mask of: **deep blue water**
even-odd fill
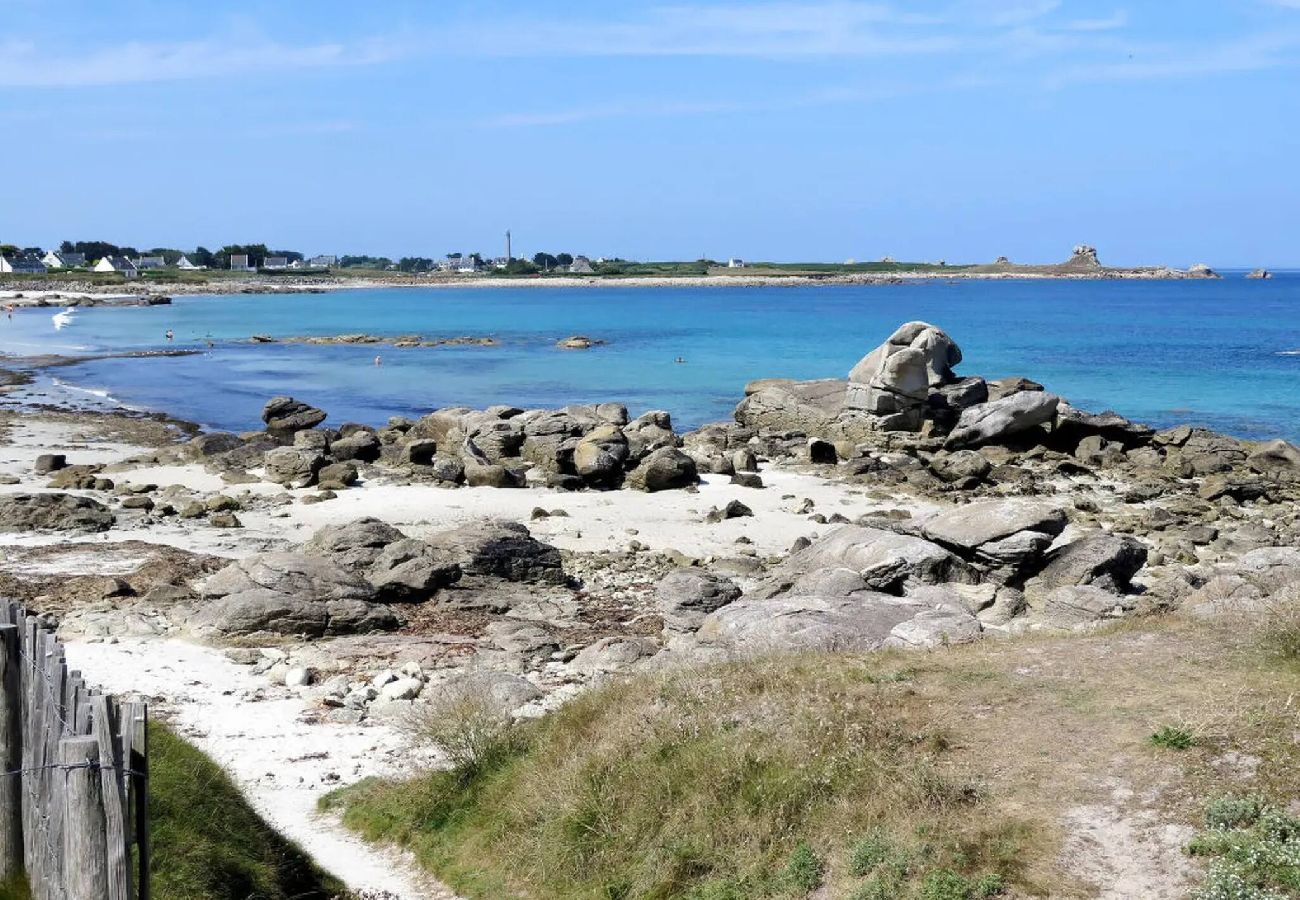
[[[922,319],[944,327],[963,349],[962,374],[1030,376],[1084,408],[1111,409],[1155,425],[1195,422],[1242,436],[1300,438],[1300,355],[1286,355],[1300,349],[1300,273],[1283,273],[1271,281],[1108,281],[926,282],[906,285],[762,288],[527,288],[348,290],[328,294],[180,297],[165,307],[78,309],[67,328],[55,330],[51,310],[19,310],[11,321],[0,320],[0,352],[15,354],[199,347],[201,356],[100,360],[52,371],[70,385],[103,390],[130,406],[162,410],[216,428],[258,427],[260,407],[271,394],[288,393],[328,410],[333,421],[381,422],[391,414],[417,414],[444,405],[556,406],[574,402],[623,401],[634,411],[669,409],[680,428],[728,418],[747,380],[763,377],[844,377],[853,364],[905,320]],[[492,335],[502,346],[413,349],[238,344],[256,332],[284,336],[349,332],[422,336]],[[607,340],[609,345],[588,351],[558,351],[553,342],[576,332]],[[177,335],[173,345],[163,339],[168,327]]]

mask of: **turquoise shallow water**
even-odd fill
[[[1119,281],[927,282],[909,285],[764,288],[546,288],[346,290],[328,294],[180,297],[167,307],[78,309],[63,329],[54,328],[53,310],[21,310],[0,324],[0,352],[16,354],[198,347],[205,352],[190,357],[98,360],[52,371],[70,387],[103,391],[129,406],[161,410],[217,428],[256,428],[261,405],[272,394],[288,393],[329,410],[331,422],[381,422],[392,414],[418,414],[443,405],[555,406],[573,402],[622,401],[635,411],[667,408],[681,428],[728,418],[748,379],[840,377],[903,321],[922,318],[946,329],[965,352],[962,374],[1029,376],[1087,409],[1110,409],[1159,426],[1188,421],[1249,438],[1300,437],[1300,273],[1284,273],[1271,281]],[[283,336],[348,332],[435,337],[491,334],[501,346],[412,349],[246,344],[255,332]],[[558,351],[554,340],[580,332],[609,342],[590,351]],[[163,339],[169,327],[177,335],[173,345]]]

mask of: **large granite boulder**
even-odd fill
[[[517,458],[525,438],[522,424],[517,418],[489,420],[476,426],[468,436],[467,441],[490,463],[500,464],[510,459]]]
[[[267,402],[261,415],[267,431],[283,444],[291,444],[296,432],[313,428],[322,423],[328,417],[326,412],[288,396],[277,396]]]
[[[100,502],[91,498],[65,493],[17,493],[0,495],[0,531],[17,532],[55,530],[80,531],[103,531],[111,528],[115,520],[113,513]]]
[[[627,456],[629,465],[635,465],[651,452],[665,447],[674,448],[680,445],[680,440],[673,430],[670,414],[665,411],[650,411],[631,421],[622,429],[627,441]]]
[[[629,443],[622,430],[616,425],[606,424],[594,427],[576,444],[572,456],[573,470],[590,484],[604,486],[616,486],[622,479],[625,460],[629,453]]]
[[[978,580],[977,573],[965,562],[949,550],[923,538],[868,527],[845,525],[790,556],[775,569],[751,595],[758,597],[770,597],[792,592],[836,596],[864,590],[882,592],[901,591],[905,584],[935,584],[949,581],[972,583]]]
[[[255,555],[235,562],[211,576],[201,590],[206,601],[189,623],[202,636],[231,636],[264,633],[317,636],[388,630],[399,626],[396,616],[375,601],[375,590],[365,579],[324,558],[298,553],[279,552]]]
[[[355,460],[365,462],[372,462],[378,459],[382,452],[382,443],[374,432],[366,430],[356,430],[349,435],[333,441],[329,446],[329,452],[337,460]]]
[[[741,589],[729,579],[697,567],[686,567],[669,572],[658,584],[656,590],[656,605],[664,620],[665,628],[670,631],[692,632],[697,629],[707,615],[738,599],[741,595]]]
[[[1056,395],[1043,392],[1024,391],[1010,396],[969,407],[962,411],[956,425],[950,433],[944,445],[950,449],[994,443],[1052,422],[1061,399]]]
[[[956,379],[951,368],[962,360],[960,349],[945,332],[925,322],[909,322],[900,327],[882,344],[865,357],[851,370],[844,403],[845,409],[882,416],[919,411],[925,404],[931,390]]]
[[[744,398],[735,410],[734,417],[739,424],[762,431],[791,432],[812,435],[823,434],[844,409],[846,382],[839,380],[822,380],[801,382],[783,379],[767,379],[746,384]]]
[[[1247,457],[1246,463],[1252,470],[1282,481],[1300,481],[1300,448],[1284,440],[1272,440],[1264,443],[1255,448]]]
[[[191,440],[184,446],[188,455],[200,460],[237,449],[245,443],[237,434],[217,431],[205,433],[197,436]]]
[[[651,492],[684,488],[694,485],[700,480],[695,460],[674,447],[662,447],[648,454],[642,462],[626,476],[626,485],[635,489]]]
[[[771,599],[743,598],[720,609],[706,617],[695,637],[702,644],[746,655],[814,650],[858,652],[878,649],[885,646],[897,626],[929,611],[932,605],[919,600],[876,593],[867,593],[847,597],[783,596]]]
[[[429,543],[449,554],[465,574],[503,578],[510,581],[561,584],[566,581],[559,550],[534,538],[523,524],[503,521],[483,521],[437,533],[429,538]]]
[[[1060,586],[1048,594],[1039,617],[1042,624],[1055,628],[1072,629],[1094,624],[1107,619],[1117,618],[1132,610],[1136,604],[1135,598],[1113,593],[1095,585]]]
[[[366,570],[366,578],[375,588],[379,598],[386,601],[419,601],[427,599],[440,589],[451,585],[461,578],[461,567],[450,552],[416,539],[404,538],[386,545]]]
[[[963,558],[993,569],[1007,570],[1012,574],[1022,571],[1039,561],[1056,536],[1064,530],[1066,518],[1063,508],[1049,503],[1019,499],[976,501],[938,514],[923,523],[922,530],[925,537],[953,551]]]
[[[324,526],[315,533],[302,548],[302,552],[312,555],[326,557],[342,567],[355,571],[367,569],[377,560],[385,547],[406,537],[400,530],[376,518],[366,517],[345,524]]]
[[[1026,594],[1046,594],[1062,586],[1091,585],[1116,593],[1128,592],[1132,577],[1146,564],[1148,549],[1134,537],[1097,532],[1074,541],[1054,551],[1048,556],[1046,565],[1026,586]]]
[[[327,462],[325,456],[316,450],[281,447],[266,453],[263,462],[266,480],[292,488],[304,488],[316,483],[318,474]]]

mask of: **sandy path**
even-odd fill
[[[385,725],[350,726],[306,723],[301,717],[307,705],[289,689],[273,687],[246,667],[234,664],[219,651],[177,640],[124,640],[119,643],[70,643],[67,650],[69,664],[81,670],[90,681],[115,694],[139,693],[156,698],[153,703],[179,731],[209,754],[229,773],[259,813],[354,890],[387,891],[402,900],[454,900],[455,895],[422,875],[408,858],[398,852],[370,846],[344,829],[334,818],[316,814],[317,798],[333,789],[371,775],[403,774],[418,765],[404,747],[402,736]]]

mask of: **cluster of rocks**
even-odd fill
[[[362,333],[347,333],[335,335],[315,335],[278,338],[263,334],[254,335],[249,339],[254,344],[288,343],[315,345],[375,345],[388,346],[400,349],[440,347],[447,346],[498,346],[498,340],[489,336],[458,336],[446,338],[426,338],[417,334],[385,336]]]
[[[559,551],[534,539],[523,524],[504,522],[483,522],[443,531],[423,540],[412,538],[378,519],[363,518],[344,525],[324,527],[298,550],[261,553],[237,560],[207,579],[201,588],[202,604],[188,623],[193,632],[208,639],[268,635],[314,637],[396,630],[402,621],[394,605],[423,603],[434,600],[452,607],[463,604],[460,594],[492,593],[500,582],[552,585],[566,582]]]
[[[337,492],[356,482],[367,466],[392,477],[441,484],[504,487],[539,485],[568,490],[628,487],[648,491],[688,488],[699,482],[695,458],[679,449],[683,443],[666,412],[653,411],[631,420],[624,405],[611,403],[550,410],[527,410],[500,405],[479,411],[464,407],[441,409],[417,419],[393,417],[383,429],[349,422],[336,429],[321,428],[327,413],[290,397],[275,397],[262,410],[266,431],[242,434],[215,432],[196,437],[187,447],[189,454],[216,470],[228,473],[261,467],[267,480],[292,488],[316,486]]]

